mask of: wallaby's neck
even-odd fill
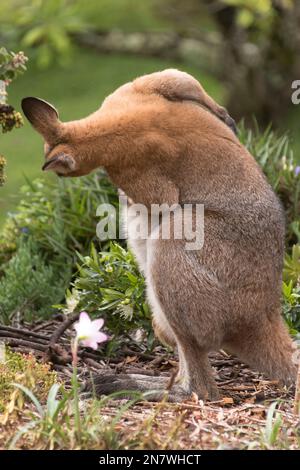
[[[153,163],[154,154],[156,149],[150,147],[146,148],[143,139],[143,129],[132,125],[132,120],[127,119],[123,116],[105,116],[100,113],[95,113],[89,117],[76,121],[64,123],[64,131],[68,139],[78,150],[78,158],[84,159],[84,165],[91,171],[99,167],[104,167],[113,183],[120,188],[136,203],[142,203],[146,205],[154,203],[167,203],[172,204],[178,202],[178,190],[162,167]]]
[[[128,151],[128,143],[126,137],[126,130],[119,127],[118,122],[115,118],[108,118],[98,113],[94,113],[86,118],[74,121],[63,123],[63,138],[74,147],[75,158],[79,160],[84,167],[90,171],[94,170],[100,167],[108,168],[113,160],[117,166],[123,153]]]
[[[67,122],[63,124],[63,128],[68,140],[76,145],[82,145],[86,147],[86,150],[92,154],[96,164],[102,164],[102,162],[108,160],[109,153],[114,145],[116,139],[118,127],[117,123],[114,123],[114,119],[110,119],[100,115],[100,114],[95,113],[87,117],[79,120]],[[117,136],[122,137],[120,131]]]

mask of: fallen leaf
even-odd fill
[[[230,397],[224,397],[222,400],[222,404],[233,404],[234,402],[234,400]]]

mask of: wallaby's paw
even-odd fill
[[[204,398],[204,400],[214,401],[218,401],[220,398],[220,394],[218,389],[216,385],[215,387],[213,383],[212,386],[208,387],[207,394]],[[201,398],[201,396],[198,397]]]

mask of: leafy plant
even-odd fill
[[[266,424],[263,436],[263,442],[267,448],[271,448],[275,445],[279,438],[279,436],[283,422],[281,414],[276,410],[277,404],[275,401],[269,408],[267,414]]]
[[[72,40],[70,36],[74,33],[82,30],[85,26],[78,11],[79,5],[77,1],[61,0],[33,0],[30,2],[25,2],[21,0],[12,0],[6,9],[3,16],[3,30],[4,36],[11,40],[13,35],[10,33],[13,22],[14,26],[14,42],[21,43],[24,48],[32,50],[32,57],[40,68],[45,68],[56,61],[60,64],[65,64],[70,58],[70,54],[72,50]]]
[[[25,64],[27,60],[22,51],[18,53],[8,52],[3,46],[0,49],[0,123],[3,132],[11,131],[15,127],[20,127],[23,122],[21,114],[15,110],[12,106],[7,104],[7,96],[6,87],[16,76],[26,70]],[[6,161],[3,155],[0,154],[0,188],[4,183],[6,178],[4,172]]]
[[[284,317],[289,327],[291,333],[295,335],[300,331],[300,288],[298,284],[295,288],[291,279],[288,283],[283,282],[283,311]]]
[[[49,390],[53,384],[57,381],[57,377],[56,373],[50,370],[50,364],[39,363],[33,355],[26,355],[11,351],[9,348],[5,348],[4,360],[0,361],[0,373],[1,377],[0,386],[0,412],[6,411],[2,417],[1,421],[5,421],[15,405],[20,410],[24,405],[24,401],[20,393],[17,393],[12,385],[14,381],[26,387],[30,387],[33,393],[37,396],[39,400],[45,400]]]
[[[4,81],[8,80],[12,80],[16,78],[19,74],[23,73],[26,69],[25,63],[27,62],[27,58],[23,52],[13,53],[15,52],[8,52],[6,48],[2,47],[0,49],[0,80]],[[2,98],[3,100],[3,96],[7,96],[3,94]]]
[[[268,30],[276,13],[275,9],[273,9],[271,0],[260,0],[259,2],[255,0],[221,0],[225,5],[237,7],[237,22],[240,26],[245,28],[250,27],[254,24],[258,27],[258,29],[263,31]]]
[[[122,449],[132,447],[134,443],[129,435],[118,430],[118,426],[125,412],[134,405],[137,401],[142,399],[142,394],[132,391],[132,398],[118,408],[115,416],[108,420],[102,419],[102,411],[111,399],[121,397],[122,393],[113,394],[100,400],[93,399],[85,405],[84,413],[80,413],[80,425],[79,430],[75,425],[75,420],[73,403],[74,397],[74,390],[66,391],[59,383],[54,383],[50,389],[47,397],[46,406],[28,387],[14,383],[13,386],[26,397],[27,401],[32,401],[33,411],[23,412],[24,418],[26,417],[26,424],[17,431],[13,437],[8,441],[9,449],[18,449],[20,439],[42,449],[110,449]]]
[[[295,285],[300,282],[300,245],[295,245],[292,247],[292,251],[290,255],[288,253],[286,254],[284,262],[283,277],[287,282],[290,281]]]
[[[109,202],[116,205],[118,200],[116,192],[102,170],[87,177],[75,179],[60,179],[55,182],[48,180],[37,180],[30,182],[21,189],[22,198],[15,214],[9,214],[2,232],[2,244],[15,244],[18,239],[24,232],[33,237],[41,252],[49,259],[54,255],[64,256],[66,262],[69,256],[75,258],[75,250],[83,253],[88,252],[91,241],[96,239],[96,226],[99,218],[96,214],[98,205]]]
[[[297,227],[299,227],[300,209],[300,175],[298,172],[293,152],[290,146],[288,135],[279,136],[272,130],[270,126],[263,132],[259,130],[256,122],[253,129],[246,128],[243,122],[239,125],[239,137],[242,142],[256,159],[274,190],[278,195],[284,207],[286,214],[288,231],[286,239],[287,245],[291,246],[298,241],[298,236]]]
[[[51,306],[62,302],[65,292],[71,281],[72,271],[76,269],[75,262],[77,258],[76,251],[84,254],[88,254],[91,241],[98,243],[96,236],[96,225],[99,219],[97,215],[97,208],[100,203],[109,203],[117,204],[118,199],[115,191],[102,171],[80,179],[59,180],[56,185],[52,182],[38,180],[23,187],[22,192],[23,197],[15,214],[10,214],[4,227],[0,241],[0,258],[4,263],[1,268],[0,275],[0,296],[1,300],[0,318],[7,323],[18,312],[29,320],[38,316],[47,317],[54,312]]]
[[[65,265],[57,259],[57,264],[50,264],[46,262],[45,257],[31,238],[21,242],[19,247],[16,253],[7,264],[4,274],[0,280],[0,319],[2,323],[9,323],[17,315],[30,321],[36,318],[47,318],[53,313],[52,304],[60,302],[64,298],[64,294],[70,280],[71,274],[71,265]]]
[[[9,52],[2,46],[0,49],[0,124],[4,133],[11,130],[15,127],[20,127],[23,123],[22,117],[20,113],[14,110],[14,109],[11,105],[7,104],[7,94],[6,89],[7,85],[21,73],[26,70],[25,64],[28,58],[21,52],[17,53]]]
[[[109,330],[116,335],[138,328],[142,328],[148,331],[150,324],[150,313],[149,308],[145,300],[145,283],[143,278],[139,272],[135,261],[131,252],[125,249],[117,243],[111,243],[107,251],[103,251],[98,254],[92,244],[90,255],[85,257],[78,255],[81,262],[78,268],[78,275],[73,285],[74,288],[73,293],[78,294],[78,302],[76,308],[100,315],[106,318],[106,324]]]

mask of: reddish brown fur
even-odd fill
[[[186,393],[194,391],[203,397],[215,398],[218,394],[207,358],[207,352],[223,347],[235,353],[244,361],[275,379],[291,384],[295,378],[295,369],[291,361],[291,342],[282,320],[280,300],[282,262],[284,246],[284,219],[281,206],[254,159],[241,144],[230,128],[234,124],[225,109],[218,106],[193,77],[179,71],[168,70],[139,78],[121,87],[106,99],[99,110],[82,120],[62,123],[58,120],[55,110],[46,103],[34,98],[23,99],[24,112],[34,126],[45,137],[47,154],[46,167],[64,176],[82,176],[101,166],[105,167],[112,181],[135,202],[144,204],[197,202],[205,205],[205,240],[203,248],[196,252],[186,252],[182,240],[159,240],[154,249],[154,259],[146,274],[149,290],[151,285],[167,319],[168,332],[163,324],[156,325],[161,335],[178,346],[180,358],[179,385],[174,388],[174,399],[181,398],[183,389]],[[100,390],[110,391],[109,385],[98,384]],[[139,389],[150,387],[147,381]]]

